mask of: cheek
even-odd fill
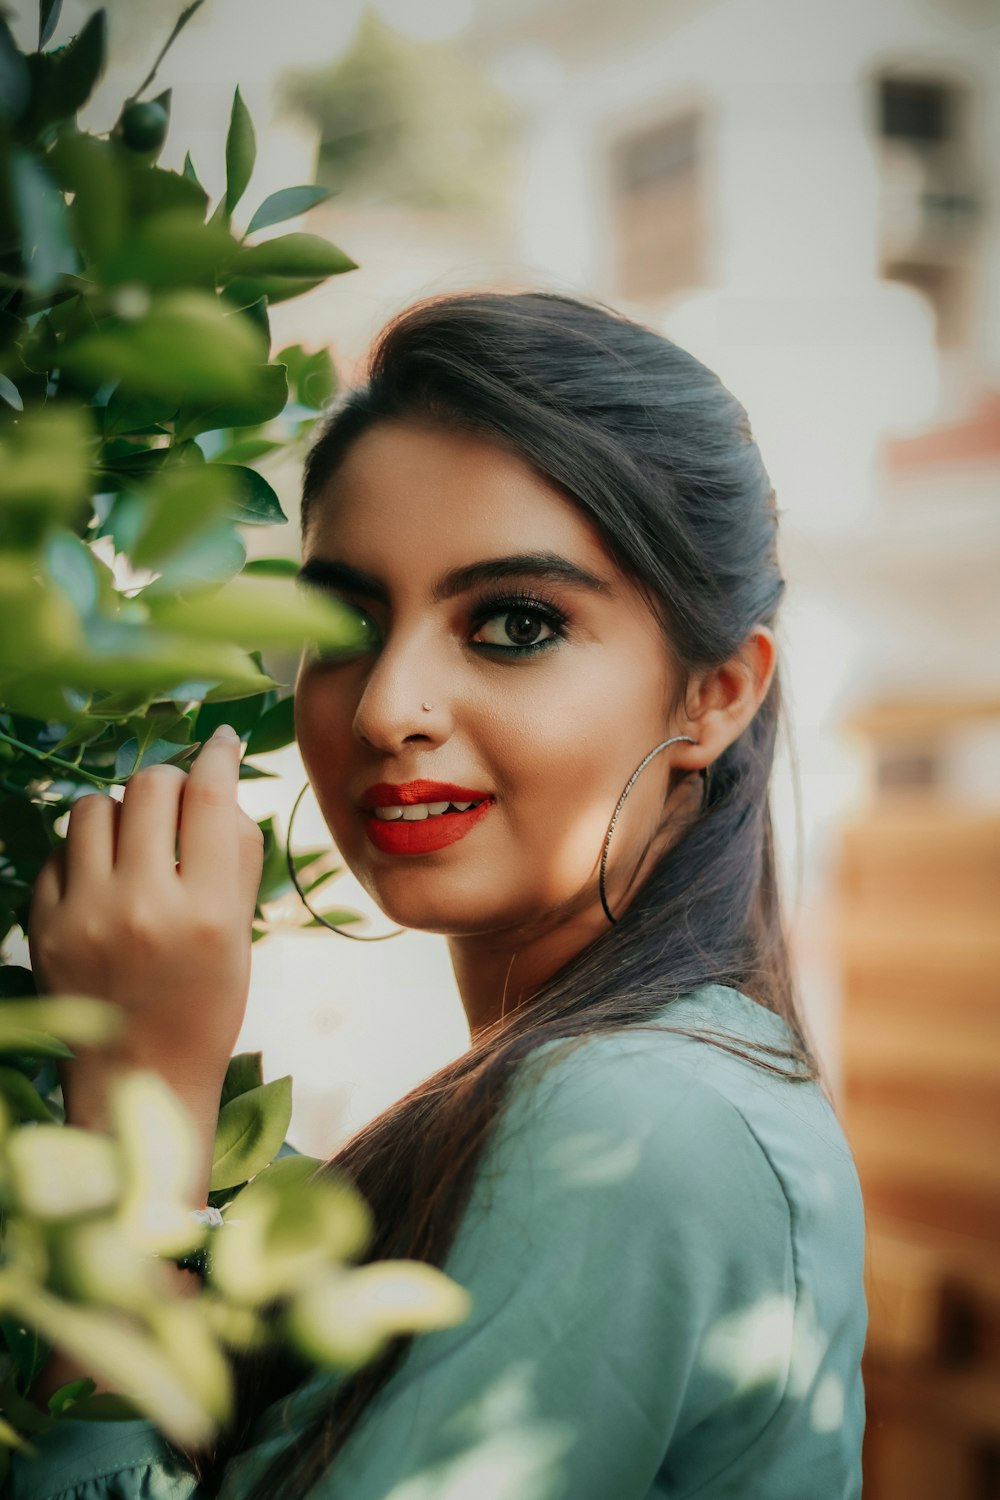
[[[295,691],[295,726],[296,740],[308,775],[325,814],[329,817],[335,810],[335,790],[346,784],[351,746],[351,711],[344,693],[336,688],[331,681],[322,681],[319,677],[300,674]]]
[[[511,819],[519,838],[551,860],[564,858],[575,864],[599,851],[618,797],[636,765],[664,736],[659,685],[650,683],[648,672],[632,674],[617,663],[604,667],[595,663],[592,671],[561,682],[553,678],[515,706],[513,702],[503,725],[501,783],[509,786]]]

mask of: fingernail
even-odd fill
[[[240,743],[240,738],[232,726],[225,724],[220,724],[215,730],[210,740],[220,739],[226,741]]]

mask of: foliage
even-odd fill
[[[492,207],[504,169],[504,149],[512,127],[508,108],[486,78],[452,50],[440,44],[411,42],[390,30],[372,11],[365,11],[354,47],[332,67],[292,74],[285,91],[289,104],[317,125],[320,136],[318,175],[331,189],[366,198],[378,197],[423,209],[479,209]]]
[[[288,187],[254,208],[245,233],[233,223],[252,181],[256,134],[237,90],[226,146],[226,192],[213,208],[189,158],[180,174],[157,164],[170,121],[170,90],[145,98],[169,44],[202,0],[182,12],[154,67],[105,133],[84,132],[75,119],[105,68],[106,18],[98,10],[70,40],[55,46],[61,0],[41,0],[37,52],[23,53],[0,12],[0,942],[26,930],[31,890],[77,796],[122,785],[137,768],[165,761],[183,766],[222,720],[233,724],[253,757],[293,740],[291,701],[264,668],[262,651],[314,644],[329,652],[352,647],[356,626],[334,602],[296,586],[286,559],[247,561],[239,527],[283,524],[280,501],[256,463],[305,436],[336,384],[328,351],[288,347],[272,359],[268,308],[354,266],[341,250],[311,233],[282,233],[253,244],[247,235],[301,213],[325,194],[311,185]],[[219,1117],[210,1201],[223,1210],[240,1194],[239,1220],[217,1231],[221,1250],[200,1297],[172,1298],[155,1255],[184,1253],[198,1237],[183,1206],[191,1156],[191,1122],[157,1075],[134,1074],[118,1086],[115,1136],[100,1137],[64,1124],[56,1061],[113,1035],[117,1014],[99,1000],[69,996],[37,998],[28,970],[0,965],[0,1424],[0,1480],[8,1450],[66,1415],[119,1416],[122,1398],[90,1396],[87,1380],[54,1394],[47,1418],[27,1396],[54,1340],[181,1442],[202,1442],[224,1418],[233,1398],[225,1350],[268,1336],[256,1309],[264,1299],[287,1300],[290,1315],[275,1327],[319,1363],[358,1360],[388,1332],[452,1321],[462,1312],[459,1290],[424,1266],[414,1272],[408,1313],[366,1289],[354,1298],[346,1263],[366,1242],[366,1210],[345,1184],[309,1179],[316,1162],[279,1158],[291,1110],[290,1079],[262,1083],[259,1055],[233,1058]],[[288,871],[270,819],[254,937],[268,931],[268,906],[289,888]],[[330,876],[312,850],[295,858],[313,889]],[[241,777],[268,775],[247,759]]]

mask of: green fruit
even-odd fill
[[[137,152],[147,152],[157,150],[162,146],[166,136],[169,120],[168,112],[160,103],[152,102],[133,102],[126,107],[121,117],[122,139],[128,148]]]

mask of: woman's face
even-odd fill
[[[660,627],[587,518],[524,462],[481,438],[403,422],[382,422],[356,441],[314,505],[304,548],[303,575],[363,612],[374,624],[374,645],[339,662],[303,658],[296,687],[296,730],[307,771],[341,856],[385,914],[404,926],[453,935],[544,930],[569,914],[599,908],[598,865],[607,827],[624,785],[642,757],[672,732],[667,713],[679,686]],[[672,752],[665,751],[639,778],[617,824],[608,865],[608,891],[613,911],[662,821]]]

